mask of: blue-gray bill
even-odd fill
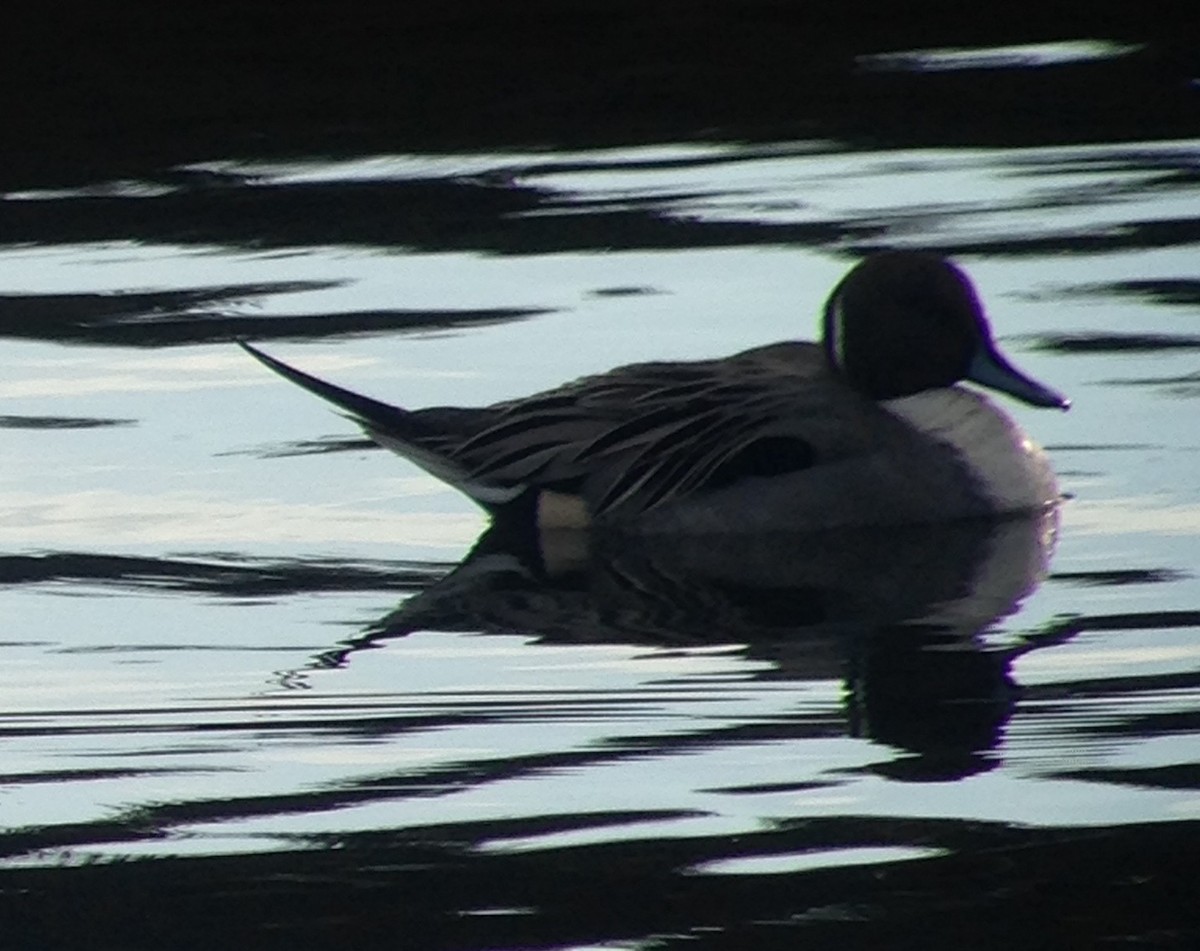
[[[981,347],[976,353],[972,360],[966,376],[968,380],[1009,395],[1030,405],[1068,410],[1071,404],[1070,399],[1020,372],[994,349]]]

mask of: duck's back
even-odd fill
[[[415,420],[444,435],[438,451],[456,460],[472,484],[517,487],[579,498],[592,521],[625,524],[678,501],[712,494],[751,479],[774,479],[814,467],[856,451],[855,429],[868,437],[874,426],[892,426],[829,369],[820,348],[812,344],[784,343],[754,349],[723,360],[635,364],[576,381],[534,397],[498,404],[462,419],[457,434],[445,439],[455,420],[440,415],[453,410],[430,409],[414,414]],[[854,426],[839,425],[851,418]]]

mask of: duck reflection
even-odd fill
[[[1005,649],[987,648],[982,635],[991,624],[1015,611],[1045,575],[1057,530],[1056,509],[1033,516],[893,528],[721,537],[660,538],[563,531],[532,536],[495,524],[451,573],[410,598],[360,636],[319,657],[320,667],[342,666],[359,649],[420,630],[530,635],[545,643],[629,643],[659,646],[742,645],[747,657],[771,662],[760,677],[775,680],[844,679],[850,732],[908,752],[877,767],[894,778],[942,780],[990,768],[988,753],[998,742],[1018,696],[1009,672],[1014,657],[1041,644],[1033,639]]]

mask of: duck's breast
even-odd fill
[[[881,405],[886,411],[955,456],[964,468],[991,510],[997,513],[1034,510],[1056,502],[1061,497],[1058,483],[1048,457],[1041,447],[1032,441],[1016,422],[981,393],[955,386],[890,400]]]

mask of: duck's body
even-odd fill
[[[459,489],[494,515],[515,511],[535,518],[540,528],[604,526],[639,532],[717,532],[820,529],[840,525],[896,524],[1026,511],[1052,504],[1059,495],[1050,464],[1010,419],[982,395],[954,384],[967,375],[1038,405],[1067,406],[1064,398],[1021,375],[997,354],[970,285],[955,267],[931,255],[900,252],[869,258],[838,285],[826,306],[824,344],[780,343],[711,361],[636,364],[582,379],[534,396],[475,409],[435,408],[409,411],[365,398],[302,373],[252,348],[245,348],[269,367],[346,411],[372,438]]]

